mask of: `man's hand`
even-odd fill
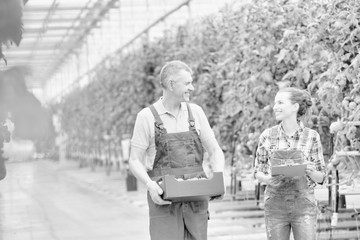
[[[224,194],[220,195],[210,197],[209,201],[220,200],[222,200],[224,198]]]
[[[224,193],[220,195],[212,196],[210,197],[209,201],[218,200],[222,200],[226,194],[226,189],[227,185],[226,187],[225,177],[223,172],[220,173],[222,173],[223,181],[224,189]]]
[[[173,202],[169,201],[163,200],[161,196],[163,194],[163,190],[162,189],[157,183],[158,182],[153,181],[149,181],[146,185],[152,199],[154,203],[160,205],[170,204]]]

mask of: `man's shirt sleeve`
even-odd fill
[[[199,123],[200,129],[200,138],[203,143],[205,143],[210,140],[215,139],[215,135],[211,127],[205,114],[203,110],[200,106],[195,105],[198,114],[197,115]]]
[[[143,110],[138,113],[137,116],[134,127],[133,134],[131,141],[131,146],[146,150],[149,146],[150,144],[150,138],[151,138],[150,134],[149,125],[149,121],[147,120]]]

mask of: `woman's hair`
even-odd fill
[[[288,88],[283,88],[278,91],[281,92],[286,92],[290,93],[290,97],[289,97],[292,104],[298,103],[299,104],[299,108],[297,114],[297,119],[298,119],[305,116],[308,112],[313,103],[312,102],[310,93],[308,91],[299,89],[294,87],[286,87]]]

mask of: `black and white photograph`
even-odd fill
[[[360,0],[0,0],[0,240],[360,240]]]

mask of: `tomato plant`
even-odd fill
[[[112,64],[98,71],[92,78],[92,82],[89,86],[70,95],[62,104],[65,130],[70,135],[76,137],[89,135],[101,138],[104,132],[115,132],[119,136],[131,133],[137,112],[157,100],[162,95],[158,79],[159,69],[167,60],[180,59],[189,64],[194,71],[194,84],[196,89],[191,100],[203,107],[219,141],[229,160],[233,152],[231,148],[236,148],[235,158],[241,161],[250,162],[256,146],[258,137],[264,129],[276,123],[272,113],[273,97],[281,86],[294,86],[308,90],[314,98],[312,114],[306,124],[320,132],[325,154],[330,152],[329,145],[330,123],[340,118],[347,120],[359,120],[360,115],[359,46],[359,17],[360,2],[355,0],[342,0],[326,1],[304,0],[293,1],[281,0],[255,0],[246,4],[236,3],[224,7],[219,13],[211,15],[199,20],[192,20],[182,26],[165,32],[163,37],[151,42],[145,42],[137,49],[120,57],[115,56]]]

